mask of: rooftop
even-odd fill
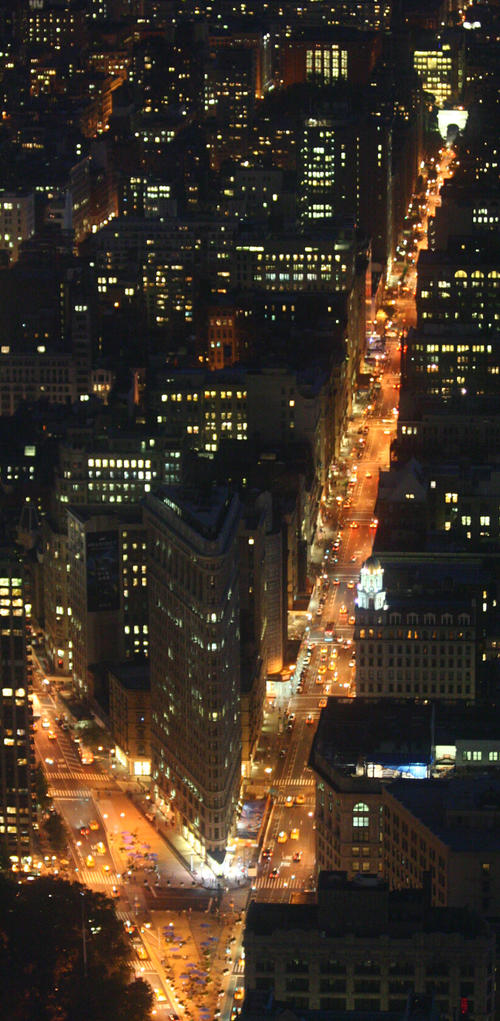
[[[388,786],[388,793],[404,806],[453,851],[462,852],[480,850],[485,853],[500,850],[500,777],[486,774],[472,777],[451,777],[441,780],[412,781],[398,780]]]
[[[457,741],[499,741],[499,734],[495,704],[488,703],[465,706],[455,703],[430,703],[406,701],[365,699],[359,698],[342,700],[330,699],[322,713],[311,751],[311,765],[321,776],[325,766],[361,779],[375,776],[375,767],[418,777],[433,764],[434,748],[456,745]],[[430,781],[425,780],[422,792],[429,788]],[[412,778],[410,788],[418,781]],[[377,770],[377,776],[384,775]]]
[[[75,518],[84,524],[94,518],[110,518],[116,520],[117,527],[122,523],[128,525],[133,524],[142,525],[142,511],[141,507],[138,503],[124,504],[115,504],[101,503],[99,504],[75,505],[68,505],[68,512]]]
[[[130,691],[143,691],[148,692],[150,689],[150,681],[149,664],[147,660],[142,660],[130,661],[118,663],[110,666],[109,671],[119,682],[121,686]]]
[[[360,877],[356,880],[347,881],[345,873],[320,873],[318,887],[318,903],[306,905],[252,901],[248,909],[245,932],[245,943],[252,937],[272,937],[279,943],[296,945],[301,933],[321,934],[322,939],[376,939],[381,936],[400,941],[412,941],[419,934],[447,934],[450,938],[454,935],[470,940],[490,936],[489,926],[480,916],[467,908],[444,907],[438,908],[429,905],[427,889],[390,890],[375,877]]]

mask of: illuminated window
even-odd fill
[[[369,825],[369,808],[365,803],[359,802],[354,805],[353,812],[353,827],[358,828],[367,828]]]

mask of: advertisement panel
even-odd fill
[[[119,584],[119,550],[118,533],[114,531],[87,533],[86,540],[87,585],[87,612],[97,612],[107,610],[118,610],[120,605]]]
[[[249,801],[244,803],[240,817],[237,823],[237,835],[239,839],[257,842],[260,830],[264,817],[266,806],[266,798]]]

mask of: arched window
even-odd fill
[[[367,828],[369,825],[369,808],[367,804],[360,802],[354,805],[353,812],[353,827],[358,829],[361,828]]]
[[[401,622],[401,615],[398,613],[392,613],[390,616],[390,623],[393,624],[400,624]]]

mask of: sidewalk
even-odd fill
[[[227,893],[235,894],[241,890],[249,892],[250,882],[243,883],[236,879],[225,877],[218,877],[213,871],[207,861],[203,859],[177,829],[170,824],[163,816],[160,809],[143,794],[133,792],[129,794],[134,805],[145,815],[151,813],[154,817],[151,823],[158,835],[170,849],[180,863],[197,883],[207,889],[212,889],[223,896]]]

